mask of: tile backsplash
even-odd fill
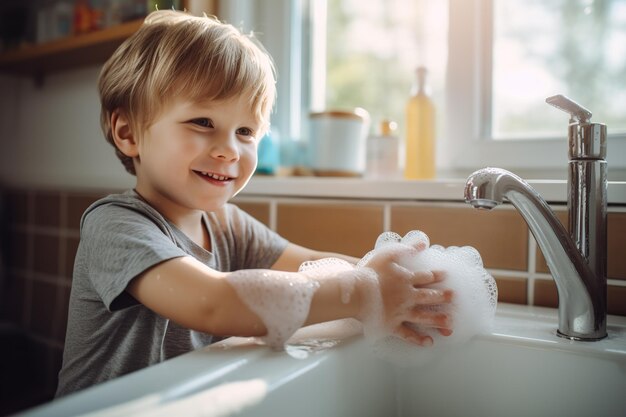
[[[516,271],[526,271],[528,263],[528,230],[523,219],[516,211],[509,209],[494,210],[490,212],[474,209],[466,204],[451,204],[447,206],[435,205],[406,205],[392,204],[390,229],[400,234],[404,234],[409,231],[415,229],[421,230],[429,236],[432,244],[438,244],[445,247],[452,246],[474,246],[480,253],[486,268]]]
[[[78,245],[80,217],[89,204],[107,193],[101,192],[70,192],[62,191],[9,189],[3,191],[0,197],[1,218],[0,265],[0,320],[3,324],[1,336],[13,342],[1,344],[0,357],[2,372],[7,376],[0,387],[0,416],[50,400],[55,392],[65,336],[67,312],[74,258]],[[26,360],[14,360],[16,356],[26,356]]]
[[[235,203],[294,243],[320,250],[334,251],[360,257],[372,248],[378,235],[383,231],[390,230],[402,235],[411,230],[422,230],[430,237],[431,243],[446,246],[474,246],[480,253],[485,266],[492,274],[498,283],[499,301],[503,302],[551,307],[558,307],[556,287],[539,248],[524,221],[517,211],[510,205],[499,206],[491,211],[476,210],[463,203],[431,203],[413,202],[322,199],[244,197],[236,198]],[[608,220],[608,313],[626,316],[626,258],[622,253],[626,243],[626,207],[610,206]],[[556,204],[553,209],[563,223],[567,223],[566,206]]]
[[[371,249],[379,234],[383,232],[383,207],[375,203],[360,203],[356,202],[346,203],[329,203],[321,201],[311,201],[305,204],[293,203],[285,201],[277,205],[276,214],[276,231],[290,241],[318,250],[336,252],[357,257],[361,257]],[[241,203],[240,207],[246,211],[246,206]]]
[[[79,224],[82,213],[92,202],[109,192],[91,191],[20,189],[4,189],[0,198],[2,213],[0,228],[2,234],[0,264],[0,321],[9,325],[3,327],[19,335],[18,342],[4,343],[1,353],[8,373],[21,376],[7,386],[0,386],[0,415],[51,399],[56,387],[56,378],[61,362],[74,257],[79,242]],[[478,249],[486,266],[498,281],[500,302],[556,307],[558,302],[555,285],[533,238],[520,215],[509,206],[502,206],[490,212],[477,211],[462,203],[431,203],[350,199],[248,197],[242,196],[233,201],[243,209],[294,243],[320,250],[339,252],[359,257],[371,249],[378,235],[387,229],[403,234],[415,228],[426,232],[434,245],[470,245]],[[622,256],[626,243],[626,207],[613,206],[609,208],[608,253],[608,309],[610,314],[626,315],[626,272],[626,257]],[[32,366],[27,367],[26,374],[20,361],[10,359],[27,351]],[[566,221],[566,207],[554,206],[562,222]],[[20,386],[20,380],[24,380],[25,388]]]

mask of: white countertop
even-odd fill
[[[428,201],[463,201],[463,192],[465,184],[465,179],[425,180],[380,180],[356,178],[300,177],[274,177],[254,176],[240,195],[245,196],[284,197],[345,198],[358,199]],[[566,203],[567,185],[565,180],[529,180],[528,183],[540,193],[548,203]],[[608,189],[608,204],[626,204],[626,181],[609,182]]]

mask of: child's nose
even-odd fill
[[[239,151],[237,145],[237,137],[233,134],[225,133],[218,138],[213,143],[211,150],[211,156],[217,159],[223,160],[229,162],[236,162],[239,158]]]

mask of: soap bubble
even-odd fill
[[[228,275],[226,279],[235,289],[241,299],[251,311],[258,315],[265,325],[268,333],[262,339],[270,346],[275,349],[283,349],[285,343],[304,323],[308,315],[312,298],[319,285],[317,281],[311,280],[299,274],[275,271],[260,273],[254,270],[241,270]]]
[[[319,285],[317,280],[342,273],[341,290],[341,301],[348,304],[358,279],[363,286],[368,310],[363,321],[363,332],[378,356],[407,365],[417,365],[430,363],[444,355],[448,350],[466,343],[474,335],[491,331],[497,303],[497,288],[494,278],[484,269],[481,257],[477,250],[469,246],[459,247],[453,246],[446,248],[439,245],[430,246],[429,237],[422,231],[411,231],[403,237],[393,232],[386,232],[380,235],[373,250],[364,256],[356,266],[338,258],[330,258],[302,263],[298,274],[283,272],[238,271],[226,277],[245,304],[263,321],[268,331],[264,339],[271,347],[282,349],[287,341],[304,323],[308,315],[312,298]],[[383,321],[382,302],[376,272],[365,267],[373,256],[383,251],[393,251],[402,246],[415,247],[420,244],[424,249],[402,261],[402,266],[413,271],[442,271],[445,277],[443,281],[428,285],[428,288],[442,289],[447,288],[455,291],[452,303],[420,308],[446,312],[452,315],[454,326],[451,336],[443,336],[436,329],[414,326],[418,332],[431,336],[435,344],[429,347],[418,347],[395,336],[381,325]],[[346,273],[353,270],[354,274]]]
[[[445,280],[432,284],[427,287],[440,289],[447,288],[454,290],[454,298],[450,304],[432,306],[433,311],[444,310],[452,315],[454,326],[452,335],[444,336],[435,329],[411,325],[419,332],[431,336],[434,342],[432,347],[417,347],[390,334],[375,340],[370,340],[378,356],[406,365],[423,365],[443,356],[447,350],[465,343],[475,335],[491,331],[497,303],[497,288],[495,280],[484,268],[480,255],[475,248],[467,246],[461,247],[453,246],[446,248],[439,245],[428,246],[429,238],[422,231],[413,231],[399,239],[399,243],[414,246],[419,242],[425,243],[426,248],[410,259],[405,260],[405,267],[414,271],[444,271]],[[370,256],[389,245],[391,236],[387,233],[380,236],[375,248]],[[396,243],[398,237],[393,237]]]

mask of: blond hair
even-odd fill
[[[106,140],[116,148],[116,154],[128,172],[135,175],[132,158],[124,155],[114,144],[111,126],[111,116],[114,111],[120,111],[127,117],[135,135],[138,136],[153,123],[163,108],[177,96],[196,102],[243,97],[249,98],[252,111],[263,126],[264,131],[269,128],[269,117],[276,95],[275,78],[272,60],[254,36],[243,34],[231,25],[225,24],[212,17],[196,17],[183,12],[164,10],[154,12],[147,16],[143,25],[116,50],[101,71],[98,84],[101,102],[101,124]]]

